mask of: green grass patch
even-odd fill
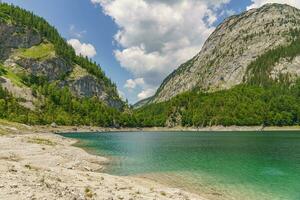
[[[83,68],[77,65],[76,65],[73,70],[71,74],[70,75],[70,79],[75,79],[79,77],[82,77],[86,75],[90,75],[89,74],[86,69]]]
[[[4,65],[0,65],[0,76],[6,77],[7,78],[11,80],[13,84],[14,83],[17,86],[22,87],[24,86],[23,82],[20,76],[19,76],[10,69],[7,67],[2,66]]]
[[[40,144],[44,145],[53,146],[57,145],[57,143],[50,140],[49,139],[41,138],[35,137],[37,138],[31,138],[27,141],[30,143]]]
[[[49,58],[53,56],[55,56],[55,49],[53,45],[49,43],[43,43],[37,46],[34,46],[28,49],[21,49],[19,53],[20,56],[25,58],[29,58],[41,60]]]
[[[4,130],[0,129],[0,136],[6,135],[10,133],[7,132],[7,130]]]
[[[17,123],[10,122],[6,120],[0,119],[0,136],[6,135],[10,134],[14,132],[12,129],[17,127],[14,125]]]
[[[18,129],[18,130],[25,131],[31,130],[32,129],[28,126],[24,124],[19,123],[10,121],[4,119],[0,119],[0,127],[3,126],[5,126]]]

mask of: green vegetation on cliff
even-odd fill
[[[37,46],[34,46],[28,49],[21,49],[19,55],[22,57],[36,59],[42,60],[55,55],[55,53],[54,46],[51,44],[46,44],[44,43]]]
[[[300,125],[300,80],[292,82],[287,74],[279,76],[279,80],[271,80],[270,73],[276,63],[283,59],[293,60],[296,56],[300,55],[300,30],[291,30],[291,43],[286,46],[282,46],[270,50],[258,58],[248,66],[245,78],[244,83],[231,89],[212,93],[206,93],[200,92],[201,90],[196,88],[192,91],[181,94],[166,102],[148,105],[135,111],[135,116],[139,126],[172,126],[177,125],[202,127],[216,125],[222,125],[226,126],[235,125],[245,126],[258,125],[263,125],[267,126],[274,125],[278,126],[291,125]]]
[[[98,64],[85,57],[77,56],[74,50],[59,34],[57,30],[42,18],[37,16],[30,12],[18,7],[4,3],[0,3],[0,24],[3,29],[2,32],[6,30],[12,31],[11,36],[13,45],[8,45],[0,44],[5,56],[0,58],[0,118],[30,124],[50,124],[54,122],[61,125],[94,125],[107,127],[110,126],[117,126],[119,121],[124,104],[118,94],[115,84],[107,77]],[[21,92],[23,86],[32,91],[33,98],[29,97],[32,101],[26,99],[18,98],[11,93],[16,91]],[[92,85],[95,89],[87,92],[87,95],[80,96],[71,89],[76,86],[80,93],[84,90],[86,85]],[[4,65],[4,62],[10,55],[12,59],[7,63],[12,63],[13,67]],[[29,109],[25,108],[24,105],[29,102],[35,104]],[[38,38],[34,44],[30,42],[32,36]],[[3,41],[11,35],[0,35]],[[3,85],[6,81],[8,78],[13,84]],[[42,74],[48,74],[52,75],[52,79]],[[102,93],[108,100],[99,97]],[[82,75],[89,78],[79,79]],[[39,73],[45,71],[50,73]],[[25,62],[18,62],[20,60]],[[69,83],[70,80],[74,82]]]
[[[290,61],[294,59],[296,56],[300,55],[300,30],[296,29],[297,30],[291,29],[293,30],[290,30],[291,43],[289,45],[283,46],[278,47],[270,50],[258,58],[249,65],[247,69],[247,73],[245,79],[245,80],[248,84],[255,85],[259,85],[265,87],[271,85],[275,82],[289,82],[288,77],[284,76],[279,77],[279,80],[274,80],[270,79],[270,73],[272,70],[275,64],[284,58],[289,59]]]
[[[11,69],[7,68],[0,64],[0,76],[1,76],[5,77],[9,79],[16,85],[20,87],[22,87],[24,85],[23,81],[20,76],[19,76],[13,72],[12,73]]]
[[[7,119],[12,121],[21,122],[25,123],[28,122],[25,118],[27,117],[26,114],[29,113],[29,110],[25,108],[20,105],[18,100],[11,95],[5,90],[1,87],[0,88],[0,118],[3,119]]]
[[[80,56],[76,56],[74,49],[62,38],[58,32],[55,27],[51,26],[45,19],[23,9],[22,8],[4,3],[0,3],[0,22],[13,24],[25,27],[29,27],[35,30],[44,38],[52,44],[53,44],[56,54],[62,58],[67,62],[72,65],[77,64],[81,66],[86,69],[89,73],[94,75],[100,81],[104,83],[107,88],[108,88],[112,95],[118,96],[116,86],[110,79],[106,77],[105,73],[102,71],[100,66],[96,63],[85,57]],[[48,51],[51,46],[44,45],[37,48],[34,48],[23,53],[25,56],[41,58],[39,57],[47,56],[43,52]],[[42,52],[40,52],[34,51],[42,48]]]
[[[91,125],[108,127],[117,125],[121,115],[120,111],[106,105],[96,98],[75,98],[67,87],[61,88],[54,83],[49,84],[45,79],[32,77],[32,78],[26,80],[29,81],[33,90],[33,94],[39,99],[40,107],[34,111],[24,108],[19,104],[22,103],[22,99],[18,99],[14,97],[6,90],[0,87],[0,118],[23,123],[30,124],[51,124],[53,121],[60,125]]]
[[[222,125],[226,126],[235,125],[243,126],[262,125],[268,126],[273,125],[279,126],[290,125],[300,125],[300,82],[297,82],[293,87],[289,87],[277,84],[264,88],[256,86],[241,85],[229,90],[221,91],[213,93],[204,93],[193,91],[179,95],[169,101],[161,103],[148,105],[135,111],[135,116],[139,126],[163,126],[174,125],[202,127],[216,125]]]

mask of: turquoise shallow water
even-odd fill
[[[84,148],[93,153],[111,158],[110,164],[105,172],[116,175],[129,176],[141,176],[146,177],[178,187],[195,192],[197,192],[211,199],[271,200],[300,200],[300,132],[268,132],[264,133],[258,132],[201,132],[197,133],[193,132],[171,132],[167,133],[157,132],[152,133],[144,132],[128,132],[124,133],[80,133],[62,134],[66,137],[79,139],[77,146]]]

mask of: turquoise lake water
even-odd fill
[[[79,139],[77,146],[81,147],[92,153],[108,157],[111,161],[105,172],[115,175],[144,177],[197,193],[210,199],[239,200],[300,200],[300,132],[187,132],[127,132],[125,133],[82,133],[62,134],[66,137]]]

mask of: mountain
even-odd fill
[[[104,73],[98,65],[87,58],[80,56],[76,56],[74,50],[59,34],[55,28],[47,23],[44,19],[18,7],[2,3],[0,5],[0,117],[27,123],[49,123],[54,122],[62,124],[93,124],[106,126],[114,124],[114,116],[126,106],[118,94],[116,86]]]
[[[158,90],[155,96],[145,100],[135,105],[136,109],[132,110],[119,97],[116,86],[105,75],[100,66],[88,59],[81,56],[76,56],[74,51],[59,34],[55,28],[50,25],[43,19],[20,8],[5,4],[0,4],[0,118],[28,124],[50,124],[54,122],[59,125],[91,125],[107,127],[144,127],[163,126],[172,127],[176,126],[201,127],[220,125],[228,126],[232,125],[247,126],[259,125],[268,126],[300,125],[300,10],[287,5],[275,4],[268,4],[260,8],[251,10],[227,19],[215,30],[205,43],[200,53],[182,65],[170,75],[166,79]]]
[[[258,72],[251,68],[251,64],[259,58],[263,56],[271,50],[291,45],[299,37],[300,23],[300,10],[287,5],[275,4],[267,4],[260,8],[250,10],[239,15],[230,17],[217,27],[204,44],[202,50],[190,60],[182,65],[165,79],[155,95],[150,102],[162,102],[170,99],[181,93],[192,90],[196,88],[206,92],[213,92],[228,89],[240,84],[250,81],[252,76],[257,76]],[[299,62],[300,64],[300,57],[296,56],[292,60],[282,57],[270,66],[267,73],[270,78],[274,80],[279,78],[282,75],[289,75],[294,77],[298,77],[300,73]]]
[[[239,15],[230,17],[220,24],[207,40],[199,53],[190,60],[182,65],[165,79],[155,95],[142,107],[135,110],[134,114],[141,126],[186,126],[203,127],[215,125],[221,125],[228,126],[232,125],[247,126],[259,125],[268,126],[300,125],[300,10],[287,5],[277,4],[267,4],[260,8],[250,10]]]

